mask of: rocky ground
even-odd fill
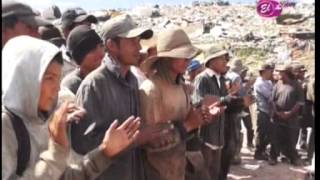
[[[239,165],[233,165],[228,176],[228,180],[243,180],[241,179],[259,180],[304,180],[307,175],[307,171],[304,166],[296,167],[284,162],[281,162],[274,166],[270,166],[266,161],[258,161],[253,159],[253,152],[247,149],[248,148],[243,148],[241,153],[242,157],[242,163]]]

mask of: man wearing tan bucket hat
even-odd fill
[[[144,71],[150,73],[149,79],[145,80],[140,87],[140,95],[142,115],[142,120],[145,124],[150,125],[165,123],[174,124],[174,128],[157,140],[149,143],[145,146],[147,158],[147,179],[160,180],[184,180],[186,177],[186,134],[204,124],[216,119],[224,111],[223,107],[212,106],[211,108],[207,107],[214,102],[208,98],[202,102],[203,106],[200,108],[193,108],[191,104],[191,99],[181,78],[183,74],[186,70],[192,58],[199,54],[200,50],[192,45],[186,33],[181,29],[169,29],[159,33],[157,41],[157,55],[149,57],[141,66]],[[198,179],[208,179],[208,173],[202,172],[206,170],[200,150],[197,155],[203,163],[193,164],[192,159],[188,159],[198,174]]]
[[[205,71],[198,75],[195,80],[195,90],[192,97],[193,103],[197,103],[203,99],[207,95],[217,96],[221,105],[226,105],[227,107],[225,112],[219,119],[210,124],[201,127],[201,136],[205,142],[205,146],[203,146],[202,151],[212,180],[216,180],[217,179],[222,180],[227,178],[227,174],[229,170],[231,160],[234,149],[233,141],[231,140],[233,131],[230,126],[232,121],[229,117],[230,112],[241,111],[243,105],[249,105],[252,101],[248,98],[241,98],[228,95],[225,83],[226,81],[224,74],[228,71],[227,64],[229,60],[229,56],[227,51],[218,47],[212,47],[204,53],[205,58],[204,63],[206,67]]]
[[[139,119],[140,113],[139,96],[137,79],[130,70],[130,66],[139,62],[140,58],[140,39],[145,39],[150,38],[153,34],[152,29],[138,28],[129,15],[121,15],[113,18],[105,22],[101,30],[101,34],[103,38],[105,48],[107,52],[100,66],[85,77],[78,90],[76,96],[76,103],[83,107],[87,110],[87,114],[84,118],[83,122],[71,127],[72,145],[77,153],[83,154],[96,147],[103,137],[103,133],[116,118],[121,123],[127,119]],[[144,180],[143,162],[140,150],[137,146],[132,146],[124,152],[118,158],[98,179],[131,180]],[[154,138],[155,134],[161,133],[163,129],[159,128],[148,132],[141,128],[136,144],[139,144]],[[86,129],[93,127],[92,133],[86,134]]]

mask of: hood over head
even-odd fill
[[[46,41],[27,36],[19,36],[10,40],[9,40],[2,50],[2,68],[3,74],[2,81],[3,85],[2,90],[2,102],[4,106],[24,120],[33,121],[40,123],[43,123],[45,119],[40,114],[38,111],[38,107],[40,95],[41,83],[44,74],[48,66],[52,60],[60,51],[56,46]]]

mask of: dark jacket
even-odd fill
[[[76,95],[76,103],[86,109],[87,113],[82,121],[78,124],[73,124],[71,128],[71,136],[72,146],[77,153],[83,154],[93,149],[99,145],[103,138],[107,129],[114,120],[118,119],[120,124],[131,115],[139,116],[139,96],[137,78],[129,71],[126,78],[121,76],[119,66],[116,62],[110,59],[107,55],[102,65],[92,72],[84,79],[79,88]],[[141,155],[139,148],[132,147],[122,154],[117,159],[98,179],[130,180],[142,180],[144,179]],[[94,130],[90,133],[86,135],[83,134],[92,123],[96,123]]]

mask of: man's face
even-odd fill
[[[132,38],[120,38],[117,49],[115,53],[121,63],[128,66],[130,65],[134,65],[138,66],[141,58],[140,49],[141,51],[140,38],[141,37],[136,37]]]
[[[279,71],[279,80],[283,80],[284,81],[288,80],[288,77],[285,71]]]
[[[227,65],[227,61],[226,56],[222,56],[215,58],[216,59],[210,61],[209,64],[209,68],[213,69],[216,72],[222,74],[226,73],[228,70]]]
[[[174,59],[170,62],[172,62],[171,65],[171,69],[174,73],[178,74],[182,74],[185,73],[186,70],[191,61],[191,59]]]
[[[104,47],[102,43],[101,43],[97,45],[96,48],[91,51],[86,55],[84,61],[80,64],[81,68],[85,68],[88,72],[90,72],[97,68],[100,65],[105,54],[104,49]]]
[[[273,80],[277,81],[278,79],[279,81],[279,71],[274,71],[273,74]]]
[[[57,99],[59,90],[60,90],[60,83],[61,71],[62,65],[57,62],[53,61],[47,68],[47,69],[43,77],[41,82],[41,86],[39,102],[38,107],[40,111],[50,111],[55,103]]]
[[[273,76],[273,71],[274,70],[269,69],[265,70],[266,77],[268,80],[272,80]]]

